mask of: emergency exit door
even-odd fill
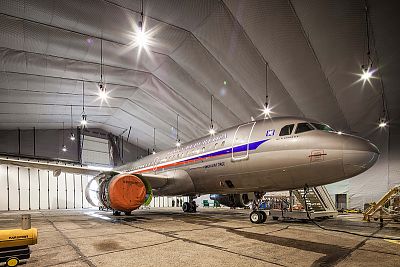
[[[247,159],[249,156],[249,143],[252,131],[256,122],[252,122],[238,126],[233,139],[232,148],[232,160],[235,161]]]

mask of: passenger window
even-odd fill
[[[292,133],[294,126],[294,124],[289,124],[291,125],[287,125],[282,128],[279,135],[280,136],[290,135]]]
[[[295,133],[296,133],[296,134],[305,132],[309,131],[314,130],[310,124],[306,123],[299,123],[297,126]]]

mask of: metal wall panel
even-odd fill
[[[8,170],[9,190],[10,199],[9,204],[10,210],[19,210],[19,206],[20,201],[19,190],[18,172],[18,167],[11,166],[7,166]]]
[[[49,171],[41,170],[39,172],[40,189],[39,196],[39,209],[49,209],[49,200],[48,202],[49,190],[48,184],[49,176]]]
[[[49,172],[49,197],[50,209],[57,209],[58,207],[58,200],[57,187],[58,189],[57,182],[58,177],[54,177],[52,172]]]
[[[73,174],[66,174],[66,192],[67,208],[69,209],[73,209],[74,207],[74,197],[75,199],[74,192],[74,178]]]
[[[29,202],[29,209],[31,210],[35,210],[39,209],[39,182],[38,169],[29,169],[30,176],[30,180],[29,197],[30,197]]]
[[[30,186],[31,180],[30,173],[30,169],[23,168],[19,168],[19,171],[17,175],[19,174],[19,178],[20,198],[20,210],[30,210]],[[10,175],[10,179],[15,179],[14,176]]]
[[[7,166],[5,165],[0,165],[0,210],[8,210],[8,203],[9,199],[8,190],[8,185]]]
[[[65,209],[66,207],[67,196],[66,193],[66,174],[62,172],[58,178],[58,208],[61,209]]]

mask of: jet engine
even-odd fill
[[[91,205],[96,206],[101,206],[105,208],[128,213],[140,207],[141,205],[150,203],[152,195],[151,185],[141,176],[137,174],[121,173],[121,174],[114,172],[104,172],[93,178],[88,184],[86,188],[86,198]]]
[[[222,205],[234,208],[238,207],[239,208],[244,208],[249,207],[252,203],[254,198],[254,194],[251,194],[243,193],[241,194],[212,194],[210,195],[210,199],[218,201]]]

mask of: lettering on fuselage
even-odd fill
[[[208,168],[221,167],[225,166],[225,162],[218,162],[216,163],[215,163],[203,166],[203,168],[208,169]]]

